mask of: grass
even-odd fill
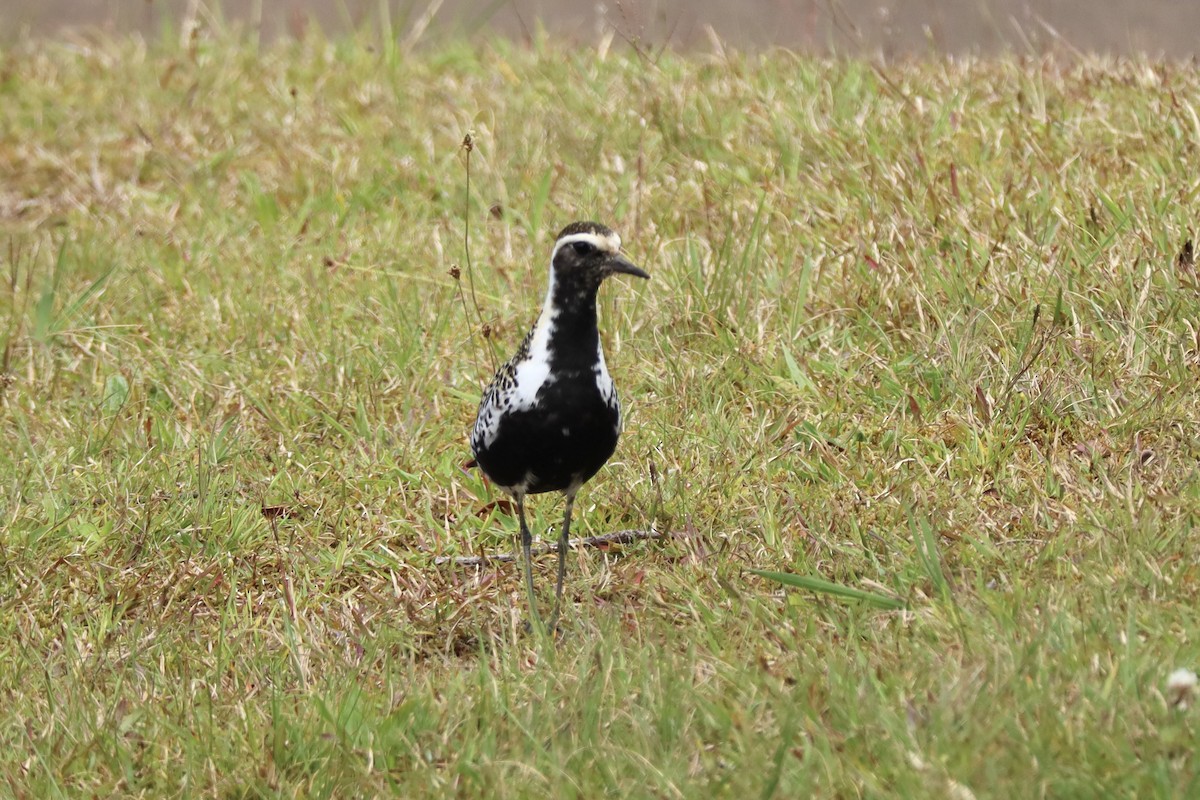
[[[1198,663],[1200,282],[1185,245],[1196,233],[1200,74],[1193,65],[1098,60],[820,61],[781,52],[716,57],[483,41],[398,48],[362,36],[256,45],[234,33],[202,30],[183,43],[98,38],[8,46],[0,55],[0,329],[3,340],[0,471],[0,791],[15,797],[99,796],[878,797],[1190,797],[1199,790],[1196,713],[1167,702],[1166,675]],[[579,498],[580,536],[633,527],[678,533],[663,540],[571,556],[565,641],[551,649],[523,634],[524,596],[513,564],[459,570],[435,558],[510,550],[516,526],[466,460],[465,436],[493,357],[512,349],[536,313],[553,233],[577,217],[610,222],[653,280],[607,285],[602,303],[607,353],[628,413],[619,453]],[[557,523],[559,502],[534,502],[535,531]],[[553,556],[538,565],[541,592],[552,591]],[[469,197],[462,139],[474,136]]]

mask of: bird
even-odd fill
[[[620,236],[604,224],[580,220],[564,227],[556,238],[550,257],[548,286],[539,315],[512,358],[501,366],[484,392],[469,439],[474,460],[488,479],[516,501],[525,571],[525,584],[532,619],[540,625],[534,593],[531,554],[532,536],[525,517],[526,496],[559,491],[566,500],[557,546],[558,566],[554,609],[547,629],[556,631],[565,573],[565,561],[574,500],[581,487],[598,472],[614,453],[622,427],[621,404],[606,365],[598,329],[597,294],[604,279],[617,273],[649,280],[650,275],[625,257]]]

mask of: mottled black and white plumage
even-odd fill
[[[594,222],[576,222],[562,229],[552,250],[548,288],[540,315],[513,357],[499,369],[483,396],[469,442],[477,463],[487,476],[517,501],[526,569],[526,580],[532,614],[537,617],[533,594],[530,554],[531,535],[524,518],[525,495],[556,491],[565,493],[566,507],[558,544],[559,568],[552,628],[556,620],[561,596],[572,504],[580,487],[598,471],[614,452],[621,429],[621,410],[615,387],[606,367],[597,326],[597,292],[605,277],[619,273],[650,277],[620,254],[621,240],[611,229]]]

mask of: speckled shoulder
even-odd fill
[[[513,357],[500,366],[484,393],[470,440],[472,450],[476,455],[494,435],[500,419],[501,411],[509,405],[507,396],[516,390],[517,366],[528,358],[531,343],[534,333],[532,328],[525,336]]]

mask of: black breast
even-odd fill
[[[617,443],[619,431],[619,408],[606,403],[597,386],[595,375],[590,369],[559,373],[539,391],[537,405],[528,410],[508,412],[503,416],[493,443],[475,454],[479,465],[487,476],[501,487],[516,487],[529,480],[525,490],[529,493],[561,491],[589,480],[613,454]]]

